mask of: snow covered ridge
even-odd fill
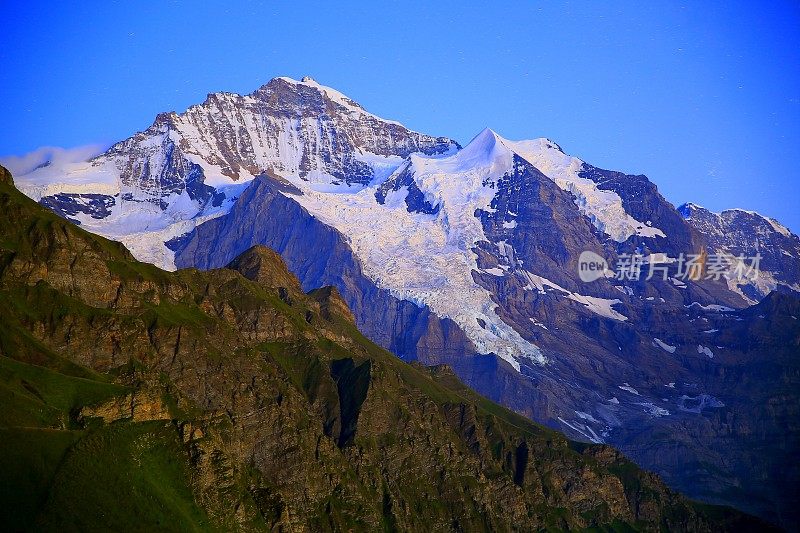
[[[561,287],[537,274],[536,264],[511,264],[483,271],[478,266],[475,245],[488,240],[478,212],[492,212],[492,202],[498,195],[498,180],[511,174],[516,162],[537,169],[571,197],[580,213],[609,240],[621,243],[635,236],[660,242],[668,237],[658,226],[659,221],[637,220],[626,210],[620,195],[581,175],[585,162],[565,154],[555,143],[546,139],[510,141],[485,128],[463,149],[453,140],[410,131],[399,123],[375,117],[346,95],[309,79],[276,78],[250,94],[215,93],[183,113],[160,113],[150,128],[118,143],[102,154],[87,161],[46,165],[16,179],[22,191],[89,230],[125,243],[137,258],[170,270],[175,268],[174,253],[166,244],[212,218],[226,215],[253,178],[266,173],[292,183],[302,194],[286,194],[325,224],[345,235],[367,278],[399,299],[411,301],[457,323],[480,353],[494,353],[519,370],[521,365],[544,364],[548,361],[540,348],[499,316],[493,294],[474,279],[481,273],[522,277],[528,291],[544,291],[579,304],[580,311],[618,322],[630,320],[616,307],[620,300],[588,295]],[[517,219],[502,221],[503,230],[515,230]]]
[[[415,154],[385,181],[390,183],[404,173],[410,174],[414,180],[395,189],[391,188],[383,195],[377,194],[380,183],[358,189],[321,192],[294,175],[286,178],[304,193],[293,198],[322,222],[335,228],[347,237],[353,251],[359,259],[367,276],[396,297],[427,306],[439,316],[452,319],[466,334],[480,353],[494,353],[519,370],[521,361],[540,364],[547,361],[541,351],[498,316],[490,292],[474,281],[472,272],[478,270],[477,258],[472,249],[479,240],[485,240],[480,220],[474,215],[478,209],[488,209],[496,191],[492,185],[512,167],[513,154],[492,131],[484,130],[464,149],[450,156],[431,157]],[[428,204],[439,207],[435,214],[412,210],[407,202],[412,182],[415,191],[422,193]]]
[[[80,162],[55,160],[16,178],[21,191],[96,233],[125,242],[137,258],[174,270],[174,255],[163,243],[194,228],[200,222],[227,212],[246,183],[264,172],[295,176],[320,190],[363,186],[392,172],[403,159],[413,153],[436,154],[451,153],[461,147],[450,139],[411,132],[398,123],[377,118],[340,93],[306,78],[300,81],[277,77],[249,95],[213,93],[201,104],[193,106],[183,113],[161,113],[148,129],[118,143],[99,156]]]
[[[782,286],[800,292],[800,238],[775,220],[755,212],[741,209],[731,209],[716,213],[694,203],[687,203],[677,209],[687,222],[704,236],[715,254],[725,257],[734,264],[741,262],[739,256],[752,257],[758,254],[761,258],[757,279],[750,282],[743,282],[733,279],[728,280],[729,288],[738,293],[751,303],[755,303],[772,291]]]
[[[754,211],[740,208],[734,208],[726,209],[718,213],[712,211],[691,201],[681,205],[678,209],[686,220],[691,220],[693,213],[700,211],[711,215],[720,220],[729,219],[741,214],[754,218],[760,219],[768,224],[777,232],[786,237],[790,237],[794,234],[777,220]]]
[[[623,242],[634,235],[651,238],[667,236],[650,221],[638,221],[628,214],[623,206],[621,197],[613,191],[599,189],[596,182],[578,175],[585,163],[580,159],[564,154],[559,146],[546,138],[521,141],[503,141],[509,148],[528,161],[562,188],[575,196],[575,201],[583,214],[587,216],[596,228],[618,242]]]
[[[303,77],[301,82],[288,77],[279,77],[279,79],[291,84],[304,85],[315,88],[325,93],[328,98],[337,103],[351,110],[352,113],[373,118],[392,125],[403,126],[398,122],[384,119],[368,112],[359,104],[337,90],[324,86],[320,84],[310,77]]]

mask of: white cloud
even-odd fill
[[[107,149],[107,145],[93,144],[70,148],[65,148],[49,146],[44,146],[23,155],[0,156],[0,165],[5,166],[14,176],[21,176],[26,174],[41,165],[49,161],[51,165],[57,166],[70,163],[85,161],[101,153]]]

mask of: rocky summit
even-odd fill
[[[798,522],[800,471],[794,459],[800,451],[800,310],[800,239],[774,219],[736,210],[715,214],[689,204],[676,210],[646,176],[603,169],[573,156],[549,138],[512,141],[487,128],[463,147],[449,138],[419,133],[370,113],[352,99],[309,78],[277,78],[248,95],[216,93],[182,113],[161,113],[150,127],[87,162],[42,166],[16,179],[24,194],[87,230],[124,243],[136,259],[173,272],[217,272],[232,265],[244,275],[283,280],[277,299],[289,306],[304,290],[319,317],[347,316],[368,339],[406,361],[428,366],[446,365],[470,388],[523,416],[585,443],[613,445],[640,465],[659,474],[669,486],[703,502],[731,505],[785,526]],[[274,263],[267,253],[241,256],[261,244],[279,253],[301,289],[289,287],[289,273],[259,274],[262,265]],[[600,267],[590,281],[581,276],[587,256]]]

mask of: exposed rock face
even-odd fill
[[[399,124],[376,117],[342,94],[307,78],[300,82],[287,78],[275,78],[249,95],[210,93],[205,102],[180,113],[160,113],[150,127],[115,145],[90,161],[61,168],[44,167],[23,177],[20,187],[31,197],[90,230],[124,242],[141,258],[174,269],[163,242],[190,230],[197,223],[228,210],[246,182],[263,173],[298,176],[306,182],[324,187],[368,184],[412,153],[435,155],[459,149],[459,145],[450,139],[413,132]],[[140,234],[154,232],[148,239]]]
[[[310,296],[319,303],[321,315],[327,320],[332,320],[336,317],[339,317],[354,325],[356,324],[355,319],[347,304],[337,289],[332,286],[328,286],[319,289],[315,289],[309,292]]]
[[[612,261],[631,244],[608,241],[581,213],[572,196],[518,155],[510,171],[497,180],[490,205],[476,212],[486,238],[473,248],[477,259],[473,280],[492,294],[498,316],[543,350],[549,361],[545,366],[522,363],[520,373],[492,355],[481,355],[455,322],[394,296],[366,276],[346,237],[307,212],[302,193],[264,175],[239,198],[229,215],[202,224],[176,246],[177,266],[220,267],[257,242],[276,248],[307,289],[321,285],[335,285],[355,313],[356,323],[370,338],[404,358],[429,364],[446,363],[471,387],[517,411],[580,438],[613,443],[694,497],[738,505],[777,519],[772,502],[785,500],[789,477],[770,475],[770,488],[749,483],[762,472],[777,472],[789,458],[782,450],[797,450],[796,431],[782,445],[743,429],[730,431],[731,420],[759,420],[765,435],[785,431],[783,419],[766,406],[777,400],[796,407],[797,393],[750,402],[765,390],[796,390],[795,360],[788,356],[776,362],[776,371],[763,374],[763,380],[737,384],[710,376],[742,376],[741,367],[755,369],[768,353],[785,348],[781,341],[742,344],[744,339],[758,338],[761,333],[742,331],[738,342],[724,334],[725,343],[706,331],[725,331],[746,319],[732,311],[743,302],[720,281],[688,281],[680,286],[670,280],[598,280],[588,285],[578,279],[577,260],[581,250],[591,250]],[[442,203],[422,193],[411,169],[402,168],[379,188],[377,202],[395,192],[416,187],[425,202],[410,201],[409,193],[399,208],[423,216],[441,216]],[[660,238],[668,251],[703,240],[674,212],[677,239]],[[791,338],[797,338],[799,326],[789,322]],[[719,302],[730,306],[730,312],[720,312]],[[668,275],[676,276],[673,264]]]
[[[599,190],[612,191],[620,196],[625,210],[635,219],[656,224],[667,237],[659,242],[657,251],[669,254],[672,258],[683,252],[691,251],[699,252],[705,244],[683,220],[672,204],[663,198],[655,185],[645,175],[630,175],[615,171],[601,169],[584,163],[579,173],[580,177],[592,180],[597,186]],[[625,243],[628,250],[633,250],[643,245],[649,248],[647,241],[637,237]]]
[[[800,292],[800,238],[776,221],[753,212],[737,209],[726,210],[718,214],[691,203],[687,203],[677,208],[690,225],[703,235],[715,253],[731,256],[732,260],[741,256],[747,258],[746,265],[752,264],[751,258],[760,255],[759,268],[760,272],[759,279],[754,282],[737,282],[731,279],[730,286],[754,302],[759,301],[771,291],[781,286]]]
[[[63,217],[68,218],[74,217],[80,213],[95,219],[103,219],[111,214],[111,210],[117,201],[114,196],[95,194],[76,194],[60,193],[54,195],[43,197],[40,202],[43,205]],[[80,223],[77,219],[75,223]]]
[[[287,291],[299,292],[300,286],[297,277],[291,274],[279,254],[269,248],[262,246],[255,246],[237,257],[228,267],[241,273],[244,277],[267,287],[278,289],[282,288]]]
[[[464,381],[486,396],[578,439],[615,444],[650,468],[671,467],[662,472],[669,482],[699,499],[736,504],[779,521],[785,510],[797,507],[786,491],[773,492],[752,480],[766,471],[780,487],[782,452],[768,453],[771,432],[786,431],[784,421],[766,404],[745,406],[763,390],[792,390],[782,402],[796,404],[794,360],[782,358],[778,369],[764,375],[773,382],[734,385],[708,376],[736,375],[783,346],[752,337],[711,345],[708,330],[725,330],[746,318],[737,311],[767,293],[773,285],[729,286],[724,279],[703,279],[718,238],[682,217],[646,177],[600,169],[569,155],[551,140],[509,141],[486,128],[461,151],[451,140],[419,134],[374,116],[345,96],[312,80],[275,79],[250,95],[216,94],[181,114],[161,114],[150,129],[118,144],[107,153],[69,172],[78,178],[68,185],[42,178],[54,168],[41,169],[24,178],[26,193],[86,228],[126,242],[136,257],[166,267],[222,268],[254,245],[265,244],[280,253],[307,292],[319,286],[335,286],[351,309],[357,326],[372,340],[407,360],[449,364]],[[577,264],[583,252],[594,252],[614,267],[635,253],[658,267],[665,278],[581,280]],[[699,277],[682,281],[682,264],[670,261],[683,253],[699,257]],[[780,255],[797,254],[791,240],[770,243],[773,269],[783,268]],[[764,423],[757,443],[747,431],[730,431],[731,419]],[[717,452],[715,438],[729,434],[733,460]],[[235,266],[247,276],[259,276],[259,258]],[[294,302],[284,281],[270,293],[288,305]],[[330,314],[336,299],[311,303],[314,312]],[[286,324],[258,331],[253,339],[286,331]],[[255,315],[246,320],[259,328],[266,322]],[[698,464],[698,471],[685,471],[679,462]],[[741,335],[762,335],[757,329]]]
[[[375,193],[375,197],[378,203],[382,205],[385,204],[388,193],[391,191],[397,192],[403,190],[407,191],[404,201],[409,212],[422,213],[424,214],[435,215],[439,212],[440,205],[433,206],[416,184],[413,178],[413,170],[410,164],[406,164],[402,170],[394,173],[392,177],[381,184],[377,189]]]
[[[413,152],[432,154],[445,152],[458,145],[445,138],[437,138],[409,131],[401,125],[372,116],[350,99],[309,79],[299,82],[286,78],[276,78],[249,95],[243,96],[230,93],[211,93],[204,103],[190,108],[184,114],[167,113],[159,115],[150,129],[113,147],[99,159],[112,158],[122,161],[121,178],[123,183],[147,188],[148,178],[159,178],[154,183],[183,183],[192,172],[202,173],[201,167],[190,162],[194,159],[202,160],[203,166],[218,169],[220,174],[234,180],[250,178],[268,170],[281,174],[296,174],[306,179],[312,172],[324,173],[344,182],[368,183],[374,176],[372,167],[358,158],[361,151],[382,156],[406,156]],[[166,145],[153,145],[152,139],[161,137]]]
[[[252,248],[227,269],[168,273],[134,261],[125,249],[67,223],[26,200],[6,181],[0,185],[0,227],[5,237],[0,248],[0,305],[4,318],[0,340],[0,381],[6,402],[0,421],[3,486],[15,488],[4,496],[0,519],[5,529],[158,529],[175,522],[192,529],[317,531],[321,529],[365,531],[380,529],[478,531],[633,527],[685,531],[715,531],[766,526],[735,511],[695,506],[606,446],[575,444],[470,392],[445,368],[426,369],[407,365],[338,322],[349,317],[332,289],[303,294],[273,252]],[[275,285],[285,289],[289,300],[275,298]]]
[[[515,154],[512,168],[497,181],[496,192],[488,209],[477,212],[487,239],[480,247],[492,255],[492,259],[482,256],[487,268],[498,265],[508,268],[526,267],[541,276],[573,290],[594,290],[598,285],[581,286],[577,268],[579,256],[583,251],[592,251],[613,262],[615,257],[613,247],[604,242],[594,230],[590,222],[575,206],[572,195],[558,186],[527,161]],[[600,279],[608,292],[610,284]]]

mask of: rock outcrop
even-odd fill
[[[757,255],[758,278],[754,280],[730,280],[728,285],[754,303],[758,302],[772,291],[778,289],[788,289],[800,293],[800,238],[776,221],[754,212],[737,209],[725,210],[718,214],[692,203],[688,203],[678,207],[679,211],[690,225],[706,239],[712,252],[734,263],[744,259],[744,266],[749,267]]]

